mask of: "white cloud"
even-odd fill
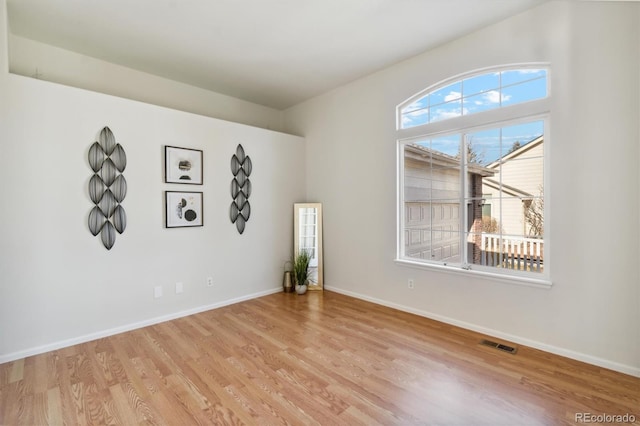
[[[411,112],[402,114],[401,119],[401,123],[403,128],[410,127],[417,125],[424,124],[427,122],[427,118],[421,118],[428,114],[428,109],[422,109],[416,110]]]
[[[462,111],[459,107],[454,109],[439,109],[432,111],[432,115],[431,122],[438,121],[453,118],[468,114],[468,108],[462,108]]]
[[[447,102],[460,99],[462,95],[462,93],[461,92],[451,91],[449,94],[444,97],[444,101]]]
[[[499,103],[501,101],[503,102],[509,100],[511,97],[511,95],[502,95],[502,99],[500,93],[500,92],[495,90],[491,90],[491,91],[486,92],[483,97],[486,102],[486,103],[491,104]]]
[[[407,106],[402,109],[404,111],[409,111],[424,108],[427,106],[427,100],[425,97],[414,102]]]

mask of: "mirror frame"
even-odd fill
[[[294,203],[294,258],[300,250],[300,213],[302,209],[312,208],[316,208],[316,230],[315,237],[317,244],[316,248],[317,268],[317,282],[313,284],[308,284],[308,290],[323,290],[324,285],[323,274],[323,253],[322,230],[322,203]]]

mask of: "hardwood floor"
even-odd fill
[[[478,343],[487,336],[327,291],[309,293],[303,296],[280,293],[75,346],[0,365],[0,425],[29,424],[158,424],[177,425],[208,424],[431,425],[555,425],[579,423],[575,413],[588,413],[592,416],[627,414],[634,425],[640,425],[640,379],[521,346],[515,356]],[[615,417],[591,419],[608,421]]]

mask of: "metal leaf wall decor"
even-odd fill
[[[109,250],[114,246],[116,236],[116,232],[122,234],[126,227],[126,216],[125,211],[121,204],[127,193],[127,182],[122,174],[126,166],[126,153],[120,144],[116,143],[115,137],[108,127],[104,127],[101,131],[98,140],[90,147],[88,157],[90,167],[94,173],[89,182],[88,187],[89,197],[95,205],[89,213],[88,224],[90,232],[95,236],[100,235],[103,245]]]
[[[243,147],[239,144],[237,147],[236,152],[231,159],[231,171],[234,177],[231,183],[231,196],[233,200],[230,207],[230,216],[231,222],[236,224],[236,228],[241,235],[244,231],[246,223],[249,219],[251,212],[250,205],[248,199],[251,193],[251,183],[249,179],[252,169],[252,163],[250,157],[245,155]]]

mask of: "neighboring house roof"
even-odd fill
[[[507,154],[486,166],[487,168],[492,169],[496,168],[501,164],[518,157],[537,146],[543,143],[544,139],[543,134],[537,137],[526,143],[514,151]]]
[[[454,156],[448,155],[417,144],[407,144],[405,147],[405,157],[424,162],[429,161],[433,164],[452,167],[459,167],[460,163],[460,159]],[[496,171],[477,164],[470,164],[468,168],[469,172],[475,174],[485,177],[493,176],[496,172]]]
[[[544,136],[540,135],[518,148],[486,166],[488,169],[497,169],[499,166],[504,164],[519,157],[538,146],[544,142]],[[522,198],[532,198],[534,195],[516,187],[494,179],[488,178],[483,179],[483,184],[491,188],[499,190],[500,189],[507,194]],[[496,174],[500,172],[496,170]]]

